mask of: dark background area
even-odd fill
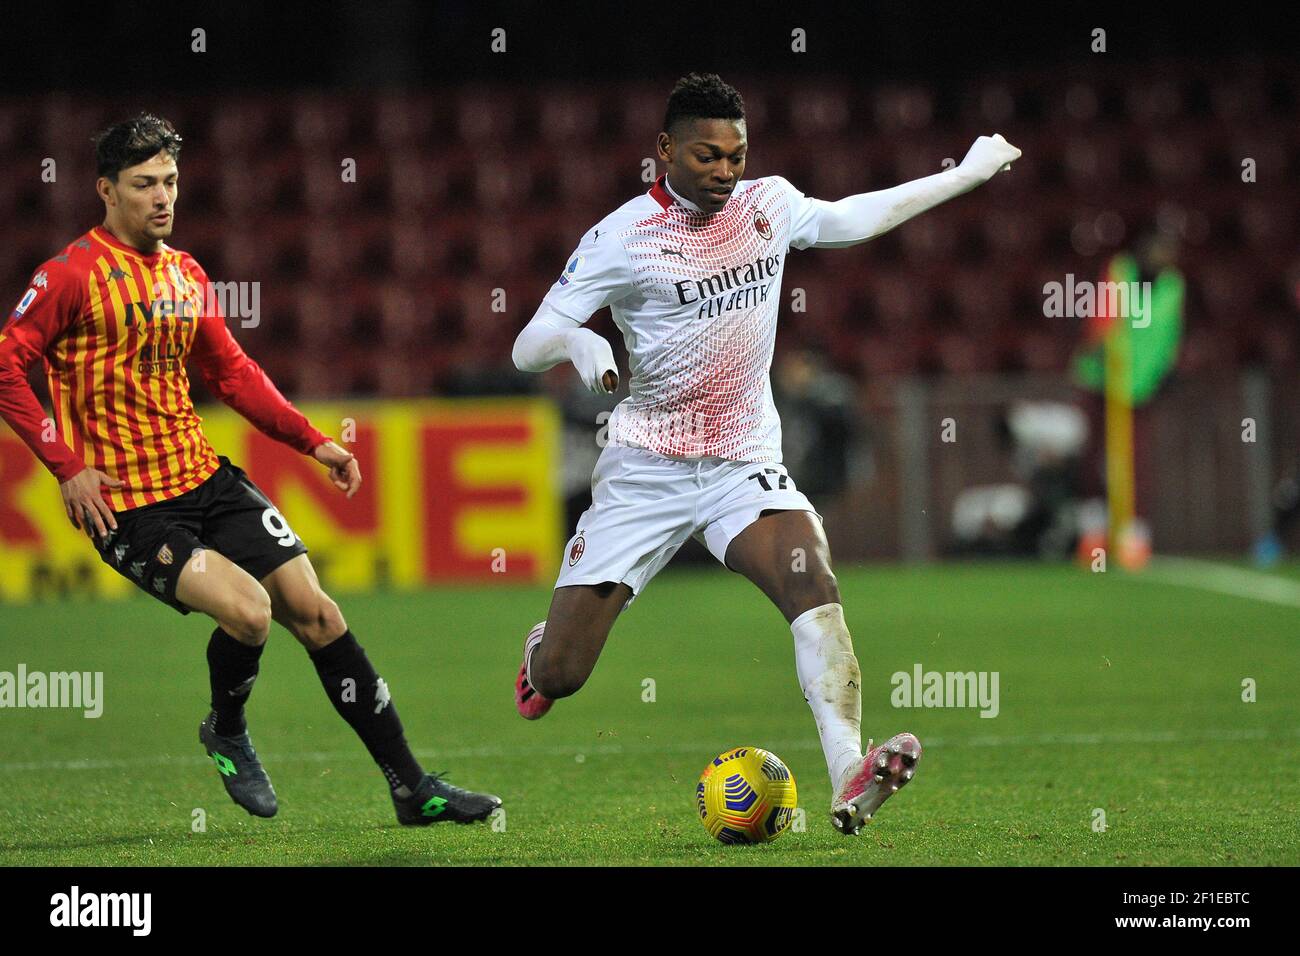
[[[432,2],[322,3],[293,0],[281,3],[191,3],[23,4],[7,8],[3,34],[3,90],[32,92],[164,88],[169,91],[282,87],[346,88],[479,81],[524,81],[540,76],[581,79],[649,77],[704,69],[722,72],[842,74],[863,80],[986,75],[1014,68],[1078,68],[1090,62],[1090,29],[1107,29],[1109,58],[1127,63],[1173,56],[1220,57],[1295,53],[1299,47],[1295,13],[1284,5],[1091,4],[837,3],[657,4],[518,2]],[[507,29],[508,57],[488,53],[489,33],[495,26]],[[191,29],[206,28],[209,56],[189,53]],[[797,26],[808,31],[808,54],[790,52],[790,31]]]
[[[1071,362],[1088,344],[1078,318],[1044,314],[1044,283],[1099,276],[1113,258],[1154,233],[1174,238],[1187,282],[1185,329],[1174,370],[1150,410],[1142,491],[1160,540],[1178,548],[1241,547],[1266,523],[1275,481],[1295,475],[1300,419],[1294,388],[1300,353],[1300,33],[1288,7],[1127,4],[822,4],[313,3],[135,3],[26,5],[7,9],[0,44],[0,299],[16,302],[38,265],[101,218],[89,141],[104,125],[144,108],[171,118],[185,137],[175,245],[193,253],[216,281],[259,282],[261,323],[238,331],[241,344],[294,400],[544,392],[563,405],[577,448],[587,450],[594,409],[566,364],[541,377],[515,371],[510,347],[584,231],[641,191],[668,90],[687,71],[716,71],[743,93],[749,114],[750,178],[780,174],[810,195],[829,200],[916,179],[960,159],[976,135],[1000,132],[1025,151],[1012,173],[858,248],[792,256],[784,287],[806,291],[806,312],[782,307],[773,376],[789,423],[786,453],[794,473],[810,477],[827,458],[826,487],[846,485],[844,533],[873,555],[899,554],[909,534],[883,535],[918,480],[936,485],[941,514],[966,485],[1017,480],[995,430],[1009,401],[1038,397],[1093,410],[1087,483],[1100,485],[1096,395],[1071,380]],[[918,478],[902,466],[904,428],[954,412],[976,423],[946,472]],[[1238,436],[1245,394],[1270,416],[1273,441],[1248,457]],[[591,464],[572,454],[574,501],[585,496]],[[602,311],[590,323],[625,358],[611,319]],[[1242,180],[1243,157],[1258,161],[1257,181]],[[356,160],[356,182],[340,180],[343,158]],[[206,30],[206,52],[191,51],[193,28]],[[791,51],[793,29],[806,30],[806,53]],[[1096,27],[1106,30],[1106,53],[1090,49]],[[47,160],[58,160],[57,183],[40,178]],[[490,49],[496,27],[505,29],[506,53]],[[505,312],[489,308],[497,289],[509,293]]]

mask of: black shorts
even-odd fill
[[[160,601],[187,615],[192,610],[176,600],[176,587],[182,569],[195,551],[211,549],[260,580],[291,559],[308,550],[273,504],[240,468],[221,455],[219,469],[200,486],[175,498],[115,514],[118,528],[95,542],[103,561]]]

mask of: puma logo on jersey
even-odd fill
[[[672,249],[665,247],[661,247],[661,255],[668,256],[676,256],[684,262],[688,261],[681,246],[676,249]]]

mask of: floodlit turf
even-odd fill
[[[856,839],[841,838],[827,822],[829,789],[811,717],[796,683],[789,627],[749,582],[720,570],[673,569],[658,577],[621,620],[590,683],[540,722],[526,723],[513,711],[512,690],[523,635],[545,612],[550,589],[489,588],[340,597],[348,620],[387,681],[419,757],[461,785],[498,792],[506,800],[504,826],[399,828],[378,771],[327,702],[305,655],[285,632],[274,632],[250,708],[250,730],[280,795],[279,817],[255,820],[229,801],[195,737],[206,708],[205,618],[183,618],[149,601],[0,608],[0,669],[104,671],[106,703],[99,720],[57,710],[0,710],[0,864],[857,864],[1300,864],[1300,609],[1061,566],[1006,565],[841,568],[840,581],[863,672],[864,730],[879,739],[907,728],[920,736],[926,752],[917,776]],[[767,846],[735,848],[714,844],[696,818],[692,791],[702,767],[718,752],[745,743],[774,749],[795,772],[807,826]],[[919,663],[927,670],[999,672],[1000,713],[986,720],[974,710],[892,708],[890,675]],[[1244,678],[1256,680],[1258,701],[1242,702]],[[196,807],[206,812],[206,833],[191,830]]]

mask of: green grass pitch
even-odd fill
[[[505,825],[398,827],[381,776],[349,729],[332,711],[303,652],[288,634],[275,628],[249,710],[251,732],[281,798],[278,818],[255,820],[229,801],[195,737],[206,708],[205,618],[183,618],[147,600],[0,608],[0,669],[104,671],[105,706],[98,720],[67,710],[0,710],[0,863],[11,865],[472,864],[872,865],[981,864],[1295,864],[1300,862],[1300,615],[1295,608],[1179,587],[1120,573],[1093,574],[1066,566],[983,564],[915,568],[841,567],[840,583],[863,674],[864,731],[878,740],[905,729],[918,733],[926,751],[917,776],[856,839],[841,838],[828,823],[829,786],[811,717],[796,683],[790,632],[778,613],[747,581],[719,569],[671,569],[656,579],[619,622],[588,686],[535,724],[519,719],[511,701],[523,634],[545,614],[550,589],[501,587],[339,597],[346,617],[388,683],[418,757],[459,784],[502,794]],[[783,757],[796,776],[807,827],[762,847],[726,847],[713,842],[695,817],[693,789],[701,769],[718,751],[745,744],[767,747]],[[974,709],[903,709],[890,706],[893,672],[925,670],[999,672],[1000,714],[987,720]],[[1243,679],[1255,679],[1258,700],[1242,702]],[[206,832],[191,829],[196,807],[206,813]],[[654,680],[654,702],[643,701],[646,678]],[[1097,809],[1105,812],[1106,830],[1094,830]]]

